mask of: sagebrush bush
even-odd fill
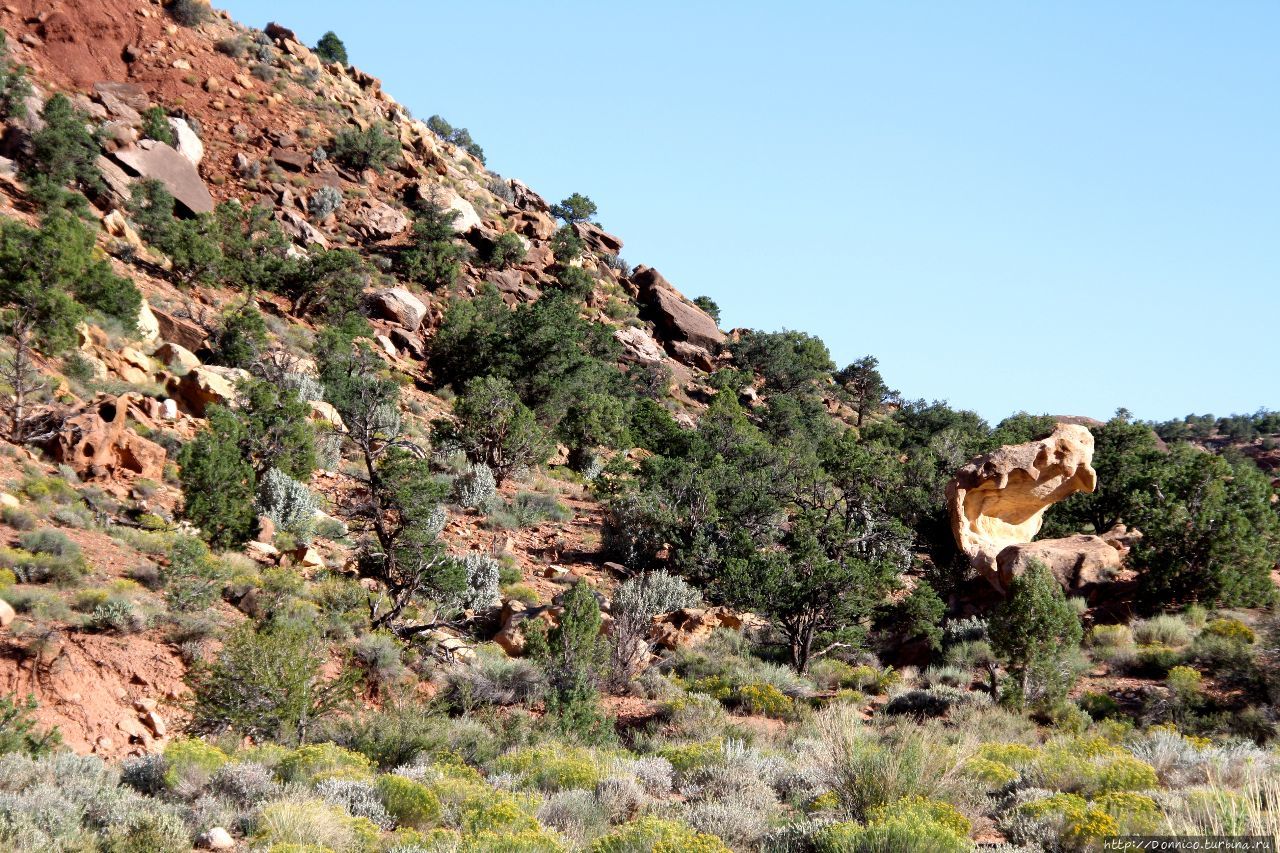
[[[359,853],[377,839],[377,828],[369,821],[349,816],[341,808],[317,798],[278,800],[264,804],[255,816],[253,841],[269,849],[289,849],[283,845],[297,845],[300,850],[326,849],[341,853]]]
[[[315,532],[318,499],[310,489],[277,469],[271,468],[263,475],[258,485],[257,510],[271,519],[277,528],[293,535],[299,542],[307,543]]]
[[[341,209],[344,202],[343,192],[335,187],[325,186],[317,190],[308,200],[308,212],[312,219],[319,221],[323,221]]]
[[[467,579],[466,594],[462,606],[467,609],[485,609],[499,602],[499,562],[495,559],[479,552],[468,552],[462,560]]]
[[[492,469],[482,463],[470,464],[466,470],[453,481],[453,499],[459,506],[469,509],[477,509],[483,507],[493,498],[497,491],[496,482]]]

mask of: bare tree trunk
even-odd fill
[[[12,390],[7,412],[9,419],[9,440],[15,444],[22,444],[27,438],[28,398],[39,386],[39,375],[32,364],[31,335],[31,320],[26,316],[20,314],[13,319],[9,333],[13,348],[13,355],[0,362],[0,378],[7,382]]]

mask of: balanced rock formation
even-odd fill
[[[952,530],[958,545],[969,558],[972,566],[1000,591],[1035,558],[1047,564],[1067,588],[1101,580],[1109,570],[1119,567],[1119,551],[1096,536],[1081,536],[1032,543],[1042,525],[1048,507],[1078,492],[1094,492],[1098,478],[1091,464],[1094,446],[1093,436],[1083,425],[1059,423],[1047,437],[1022,444],[1004,446],[965,465],[946,487]]]

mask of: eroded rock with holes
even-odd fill
[[[126,475],[160,481],[163,477],[166,453],[163,447],[138,435],[128,425],[130,409],[136,407],[141,400],[135,395],[126,394],[118,397],[104,396],[91,401],[83,409],[64,420],[60,430],[50,438],[45,447],[55,460],[68,465],[83,479],[104,479]]]

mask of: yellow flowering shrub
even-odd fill
[[[215,746],[197,738],[177,738],[169,743],[165,749],[164,754],[166,765],[164,780],[167,787],[172,788],[184,780],[197,776],[207,778],[226,763],[229,759],[227,755]]]
[[[723,755],[722,741],[716,740],[711,740],[664,746],[657,751],[657,755],[666,759],[671,763],[674,769],[681,772],[718,761]]]
[[[1018,743],[988,742],[981,745],[978,750],[976,757],[1015,768],[1021,768],[1031,763],[1040,755],[1040,751],[1033,747]]]
[[[384,774],[377,779],[378,794],[387,810],[401,825],[416,828],[425,828],[437,823],[441,816],[441,806],[439,796],[428,786],[404,777],[392,774]]]
[[[554,744],[545,744],[534,747],[524,748],[500,757],[495,764],[496,769],[518,775],[523,785],[549,791],[594,788],[603,776],[602,765],[606,765],[612,760],[612,756],[599,755],[591,749]]]
[[[1228,640],[1246,645],[1253,644],[1256,640],[1256,634],[1250,627],[1239,620],[1230,618],[1217,618],[1208,622],[1203,629],[1203,633],[1224,638]]]
[[[749,712],[777,719],[786,719],[795,715],[795,702],[770,683],[749,683],[738,688],[736,698]]]
[[[284,781],[316,782],[326,778],[346,778],[367,779],[372,776],[371,761],[362,754],[347,750],[332,743],[302,745],[291,752],[279,762],[276,768],[277,775]]]
[[[1091,805],[1104,811],[1116,820],[1122,834],[1155,834],[1161,825],[1163,816],[1155,800],[1148,796],[1128,791],[1117,791],[1104,794],[1094,800]]]
[[[968,760],[964,765],[963,769],[966,774],[983,783],[991,790],[999,789],[1017,780],[1020,776],[1019,772],[1009,765],[980,757],[975,757]]]
[[[698,832],[682,822],[647,816],[620,826],[595,841],[589,849],[590,853],[639,853],[644,850],[650,853],[730,853],[730,849],[716,836]]]
[[[971,822],[953,806],[949,803],[920,796],[914,796],[872,809],[868,815],[868,825],[884,823],[889,820],[901,818],[913,822],[932,822],[940,825],[960,836],[968,836],[972,829]]]

